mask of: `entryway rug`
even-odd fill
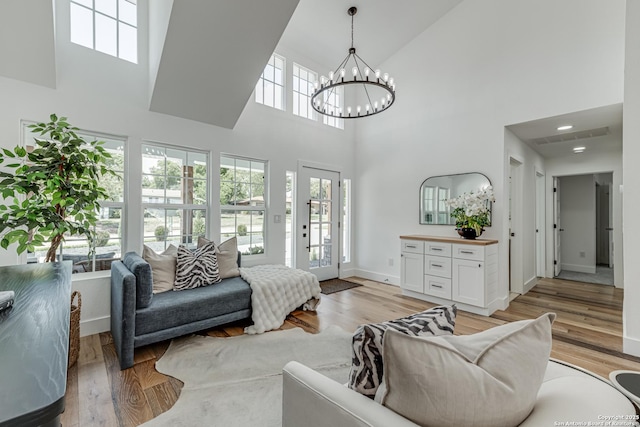
[[[341,279],[329,279],[331,280],[320,281],[321,293],[326,294],[330,294],[341,291],[357,287],[362,286],[362,284],[346,281]]]
[[[256,426],[267,427],[282,427],[282,369],[288,361],[296,360],[341,383],[347,383],[351,362],[351,334],[336,326],[331,326],[318,334],[309,334],[298,328],[282,331],[273,331],[258,335],[245,335],[228,338],[221,338],[205,336],[193,336],[173,340],[168,350],[156,364],[156,369],[164,374],[172,376],[185,383],[177,402],[171,409],[142,425],[146,427],[191,427],[195,426],[238,427]]]

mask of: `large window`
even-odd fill
[[[197,246],[197,236],[206,236],[206,220],[208,216],[208,153],[150,144],[143,144],[142,149],[142,202],[144,210],[143,229],[144,244],[158,251],[162,251],[171,244],[177,246],[181,244],[191,247]]]
[[[256,102],[281,110],[285,110],[285,93],[284,89],[285,73],[285,59],[274,53],[270,58],[256,85],[255,94],[255,98]]]
[[[317,81],[317,73],[311,71],[295,63],[293,65],[293,114],[310,119],[316,120],[316,112],[312,107],[311,109],[310,101],[314,88],[314,82]]]
[[[343,100],[343,93],[342,88],[338,87],[324,93],[324,101],[328,112],[334,114],[334,116],[323,115],[323,123],[327,125],[341,129],[345,128],[344,127],[344,119],[340,119],[339,117],[343,110],[342,110],[344,101]]]
[[[351,261],[351,219],[352,197],[352,192],[351,179],[344,179],[342,187],[343,193],[343,208],[342,231],[342,263],[348,263]]]
[[[95,229],[95,252],[92,257],[88,258],[90,244],[84,235],[73,235],[65,234],[63,242],[60,246],[58,259],[73,261],[73,272],[78,273],[103,270],[109,270],[112,261],[121,257],[123,245],[122,222],[124,215],[124,190],[125,186],[124,159],[124,138],[84,131],[77,131],[78,136],[87,141],[99,140],[105,142],[104,146],[112,157],[108,161],[109,167],[116,172],[117,176],[107,175],[101,177],[101,184],[108,192],[108,199],[99,201],[101,207]],[[48,246],[42,246],[27,254],[27,263],[36,263],[44,261]],[[35,134],[27,127],[29,123],[23,123],[24,146],[28,149],[33,148],[34,137],[42,138],[39,134]]]
[[[70,38],[72,42],[137,64],[137,0],[70,0]]]
[[[294,231],[295,207],[296,183],[296,172],[291,171],[287,171],[286,176],[285,212],[285,266],[294,267],[295,241]]]
[[[246,255],[253,255],[265,253],[266,211],[267,202],[266,197],[267,180],[266,175],[266,161],[227,156],[221,156],[220,165],[220,194],[221,216],[221,242],[236,236],[239,251]]]

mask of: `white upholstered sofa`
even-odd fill
[[[349,427],[353,426],[398,427],[416,426],[416,424],[368,398],[352,390],[297,362],[290,362],[283,369],[283,427]],[[611,425],[631,425],[636,413],[634,405],[605,379],[573,366],[552,359],[548,365],[543,383],[540,389],[534,409],[521,426],[534,427],[569,425],[606,425],[607,421],[626,422],[626,424],[607,424]]]

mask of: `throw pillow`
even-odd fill
[[[216,247],[216,252],[220,273],[221,279],[240,276],[239,266],[237,262],[238,258],[237,239],[238,238],[234,237],[227,240]],[[207,239],[199,236],[198,241],[198,248],[208,243],[212,243]]]
[[[551,348],[551,326],[556,314],[548,313],[536,319],[510,323],[468,336],[413,337],[390,330],[386,335],[384,343],[384,382],[381,400],[382,404],[419,425],[472,425],[476,427],[512,427],[520,424],[533,410],[546,370]]]
[[[385,332],[389,330],[394,330],[404,334],[416,336],[430,336],[449,335],[453,334],[457,310],[455,306],[440,306],[402,318],[382,323],[362,325],[355,332],[352,343],[352,364],[349,379],[348,387],[370,398],[374,398],[383,376],[383,362],[382,351]]]
[[[177,255],[177,263],[175,283],[173,287],[174,291],[177,291],[210,285],[221,281],[220,277],[215,248],[215,245],[211,242],[201,247],[191,251],[181,244],[178,248]]]
[[[142,258],[150,264],[153,286],[153,292],[154,294],[172,290],[175,281],[176,273],[177,253],[178,249],[174,245],[170,245],[165,251],[159,254],[146,245],[143,246]]]

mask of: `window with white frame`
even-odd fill
[[[267,161],[222,155],[220,161],[220,203],[221,211],[220,215],[221,227],[220,233],[222,242],[233,237],[237,237],[238,250],[244,255],[264,254],[267,220],[266,201],[267,175],[266,177]]]
[[[208,199],[208,156],[206,152],[153,144],[142,144],[142,182],[143,232],[144,244],[160,253],[171,244],[175,246],[182,245],[189,247],[196,247],[198,236],[207,237]]]
[[[343,195],[343,201],[342,238],[342,263],[349,263],[351,260],[351,225],[352,193],[351,179],[344,179],[342,187]]]
[[[138,61],[137,14],[137,0],[70,0],[70,38],[71,42],[135,63]]]
[[[316,120],[316,111],[311,107],[310,102],[314,87],[314,82],[317,81],[317,73],[311,71],[295,63],[293,65],[293,114],[313,120]]]
[[[281,110],[285,110],[285,92],[284,88],[285,76],[285,58],[274,53],[270,58],[256,85],[255,94],[255,102],[262,104]]]
[[[84,235],[73,235],[65,234],[63,242],[60,246],[58,260],[71,260],[73,264],[73,273],[79,273],[104,270],[110,270],[111,261],[121,258],[123,245],[123,235],[122,230],[125,206],[124,200],[125,178],[124,156],[125,138],[86,131],[76,131],[77,135],[86,141],[104,141],[104,147],[111,156],[106,162],[108,167],[114,171],[116,175],[105,175],[100,178],[101,186],[108,192],[108,199],[98,201],[100,205],[97,222],[95,228],[94,254],[89,259],[90,243]],[[34,252],[27,252],[27,263],[36,263],[44,261],[49,246],[35,247]],[[33,133],[28,125],[32,123],[23,122],[24,147],[28,150],[33,149],[34,137],[41,138],[40,133]]]
[[[286,182],[285,205],[285,266],[294,267],[295,241],[294,230],[295,210],[296,180],[296,172],[290,171],[286,171]]]
[[[333,116],[327,115],[323,115],[323,123],[327,125],[341,129],[344,129],[344,119],[339,118],[340,114],[342,111],[344,101],[342,88],[338,87],[324,93],[324,104],[326,107],[326,111],[335,115]]]

